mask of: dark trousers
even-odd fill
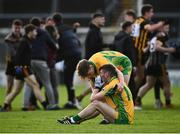
[[[128,87],[130,88],[132,95],[134,104],[135,102],[135,100],[137,96],[137,92],[135,86],[136,86],[135,82],[134,78],[135,80],[135,73],[132,71],[129,82]]]
[[[155,99],[158,100],[156,99],[160,100],[160,88],[164,87],[163,86],[162,83],[158,78],[157,80],[154,87]]]
[[[64,72],[64,79],[65,85],[67,89],[68,97],[68,101],[73,102],[71,103],[75,103],[75,91],[73,87],[73,81],[74,73],[76,69],[77,64],[81,58],[80,56],[73,56],[75,57],[68,58],[64,60],[64,67],[65,65]]]

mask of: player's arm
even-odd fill
[[[162,52],[167,53],[165,52],[169,53],[172,53],[176,51],[176,49],[172,47],[163,47],[161,42],[157,40],[156,50],[160,52]]]
[[[93,91],[90,98],[91,102],[97,99],[97,95],[99,91],[99,89],[93,89]],[[98,100],[99,100],[99,99],[98,98]]]
[[[116,85],[118,85],[118,89],[120,90],[123,89],[124,79],[124,77],[121,71],[116,68],[117,75],[120,82],[118,82],[120,83]]]
[[[148,52],[150,45],[148,44],[144,49],[143,47],[143,52],[146,53]]]
[[[105,96],[107,96],[111,95],[115,93],[117,89],[117,82],[113,83],[115,82],[110,82],[110,83],[103,87],[103,89],[99,92],[96,93],[91,96],[91,101],[97,100],[102,101],[104,101],[105,100]]]
[[[105,96],[103,91],[100,91],[99,93],[99,89],[94,89],[94,91],[91,96],[90,101],[91,99],[91,102],[95,100],[99,100],[100,101],[104,100],[104,96]]]
[[[119,81],[120,81],[118,85],[118,89],[122,89],[123,87],[124,81],[124,77],[123,73],[119,70],[118,69],[117,67],[112,64],[110,65],[113,65],[115,67]]]
[[[164,25],[164,21],[161,21],[155,24],[147,24],[144,26],[144,30],[145,29],[151,32],[159,28]]]

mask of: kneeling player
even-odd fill
[[[107,120],[111,123],[116,124],[133,124],[134,118],[134,107],[131,93],[127,86],[124,83],[123,89],[119,90],[118,91],[117,85],[119,82],[116,70],[112,65],[108,64],[106,64],[100,68],[100,75],[101,79],[104,83],[101,88],[92,88],[91,101],[91,103],[84,109],[81,112],[74,116],[70,117],[64,117],[63,119],[59,119],[58,122],[62,124],[78,124],[86,120],[94,118],[100,114],[102,114],[106,120]]]

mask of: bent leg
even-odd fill
[[[95,114],[96,113],[98,112],[99,115],[99,111],[97,111],[93,104],[94,103],[91,103],[79,113],[78,114],[81,118],[83,120],[90,119],[88,118],[96,117]]]
[[[142,98],[155,84],[156,80],[156,78],[152,76],[146,76],[146,83],[140,88],[137,96]]]
[[[116,118],[116,111],[106,103],[99,101],[93,101],[92,103],[96,110],[100,112],[104,117],[104,118],[108,120],[109,122],[114,123],[114,122]]]
[[[162,78],[164,93],[164,94],[166,101],[166,105],[170,105],[171,103],[171,86],[170,82],[169,77],[168,75],[164,75]]]
[[[45,100],[45,99],[42,95],[41,90],[40,92],[38,81],[37,83],[36,79],[34,75],[31,75],[27,77],[26,76],[25,80],[27,84],[31,87],[32,87],[34,93],[36,97],[40,102],[44,102]]]
[[[16,80],[15,78],[14,84],[14,88],[11,93],[8,94],[5,99],[4,103],[7,104],[11,104],[11,103],[14,99],[20,92],[24,84],[24,82],[20,80]]]
[[[7,86],[6,89],[6,96],[11,92],[13,87],[14,81],[14,76],[8,75],[6,77]]]

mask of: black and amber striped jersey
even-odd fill
[[[132,32],[131,36],[133,37],[133,43],[135,47],[136,48],[141,52],[146,47],[149,40],[150,35],[151,33],[143,27],[146,25],[151,23],[149,22],[151,21],[149,21],[142,17],[138,17],[133,24],[132,28]]]
[[[168,35],[164,33],[162,35],[162,32],[160,36],[158,33],[155,37],[153,37],[149,43],[150,46],[149,49],[150,54],[149,55],[147,65],[150,66],[157,66],[155,65],[165,64],[167,57],[166,53],[162,52],[156,51],[156,45],[157,45],[156,41],[158,40],[162,42],[162,46],[165,47],[167,47],[166,42],[168,39]]]

